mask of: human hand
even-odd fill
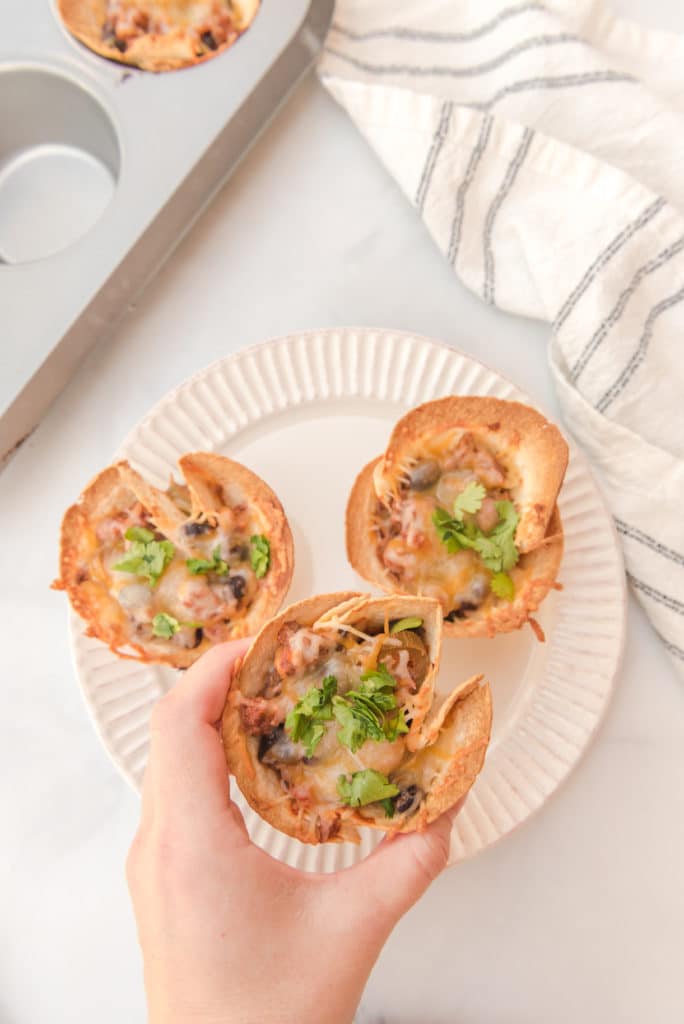
[[[388,838],[363,862],[335,874],[304,874],[278,862],[251,843],[240,812],[230,798],[228,774],[217,726],[236,664],[250,644],[245,640],[218,645],[203,656],[156,706],[152,715],[150,756],[143,788],[141,821],[127,860],[127,874],[142,948],[150,1024],[328,1024],[351,1021],[370,971],[393,927],[447,864],[452,815],[445,815],[424,831]]]

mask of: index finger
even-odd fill
[[[150,754],[143,787],[143,817],[182,815],[191,828],[191,823],[230,806],[228,771],[216,723],[220,719],[235,670],[252,641],[246,639],[224,643],[212,648],[189,669],[175,686],[154,708],[150,725]]]

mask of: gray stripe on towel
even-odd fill
[[[542,91],[603,83],[637,83],[637,79],[631,74],[608,70],[549,77],[539,77],[519,81],[504,87],[494,94],[489,100],[464,104],[472,109],[489,110],[497,103],[509,95],[535,89]]]
[[[390,64],[377,64],[366,61],[331,47],[326,47],[326,53],[341,60],[362,71],[377,75],[409,75],[419,77],[434,77],[467,78],[474,77],[491,72],[521,54],[530,50],[570,43],[579,43],[586,45],[585,41],[579,36],[569,33],[537,36],[524,40],[493,58],[475,65],[456,67],[452,65]]]
[[[447,258],[450,264],[454,266],[456,262],[460,245],[461,233],[464,215],[465,197],[474,177],[478,165],[486,147],[490,136],[493,119],[489,116],[484,116],[478,136],[467,166],[465,175],[458,188],[456,198],[456,208],[451,230]]]
[[[440,117],[426,160],[416,194],[415,203],[418,211],[422,213],[436,163],[448,131],[453,106],[453,102],[447,101],[442,106]]]
[[[642,544],[663,557],[676,563],[684,567],[684,555],[675,550],[668,547],[646,533],[616,517],[615,518],[616,528],[622,535]]]
[[[668,310],[684,300],[684,285],[675,292],[655,305],[651,310],[646,320],[643,332],[636,350],[623,370],[612,386],[608,389],[597,403],[596,407],[599,412],[603,413],[622,392],[642,363],[647,353],[657,319]]]
[[[558,331],[589,287],[599,272],[620,250],[632,236],[652,220],[665,206],[665,200],[660,197],[648,205],[635,220],[626,225],[601,253],[596,258],[585,273],[580,281],[570,294],[557,315],[553,325],[554,332]]]
[[[635,589],[645,594],[653,600],[679,615],[684,615],[684,604],[673,597],[654,588],[635,577],[627,571],[626,575],[628,580]]]
[[[509,194],[515,182],[518,173],[528,153],[534,134],[533,130],[528,127],[524,130],[520,144],[508,166],[503,180],[499,189],[491,203],[485,219],[483,235],[484,267],[483,300],[491,305],[495,305],[495,268],[494,255],[492,247],[492,234],[495,221],[506,198]]]
[[[573,366],[570,375],[570,380],[575,384],[592,357],[601,345],[611,328],[619,321],[630,298],[637,290],[644,278],[659,269],[684,249],[684,235],[675,242],[661,251],[658,255],[645,263],[636,271],[629,285],[624,289],[610,313],[601,323]]]
[[[525,2],[503,9],[493,18],[474,29],[463,32],[453,32],[433,30],[421,30],[405,26],[393,26],[361,32],[356,32],[334,23],[332,29],[342,35],[355,41],[362,41],[379,38],[390,38],[431,42],[467,42],[482,37],[510,18],[533,11],[544,12],[548,9],[540,2]]]

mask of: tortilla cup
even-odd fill
[[[385,567],[378,552],[375,518],[378,504],[396,495],[409,466],[446,437],[457,439],[467,432],[483,443],[506,468],[512,484],[508,490],[520,516],[514,540],[521,557],[510,573],[514,586],[515,597],[511,602],[490,593],[477,609],[468,612],[466,617],[443,621],[445,636],[483,637],[520,628],[531,617],[555,583],[563,553],[563,530],[556,502],[567,464],[568,448],[559,431],[535,410],[516,402],[487,398],[454,396],[421,405],[404,416],[393,429],[386,453],[370,462],[359,474],[352,489],[346,509],[346,542],[348,559],[360,576],[389,593],[413,593]],[[443,559],[450,558],[445,549]]]
[[[292,535],[281,503],[268,485],[249,469],[227,458],[200,452],[184,455],[178,462],[189,491],[189,502],[177,496],[180,489],[172,483],[166,493],[152,486],[124,460],[105,469],[90,482],[78,501],[67,510],[62,523],[60,547],[60,577],[53,586],[66,591],[73,608],[88,625],[87,633],[105,642],[118,656],[188,668],[214,643],[251,635],[279,608],[289,588],[294,564]],[[184,559],[203,556],[206,552],[197,549],[197,538],[184,534],[184,523],[212,521],[229,506],[221,505],[220,494],[227,494],[231,504],[240,501],[247,505],[255,534],[264,534],[270,543],[270,562],[265,577],[256,580],[250,606],[222,629],[217,639],[209,639],[204,632],[200,642],[190,650],[176,645],[173,638],[151,637],[141,641],[128,613],[111,590],[111,574],[102,559],[103,545],[96,528],[106,519],[115,519],[139,503],[155,528],[175,545],[176,556],[158,581],[156,593],[174,599],[174,589],[189,579]]]
[[[372,827],[390,833],[419,831],[467,794],[483,764],[491,727],[491,698],[488,684],[481,685],[481,675],[461,684],[440,708],[434,709],[434,690],[441,648],[441,613],[437,601],[399,596],[385,598],[345,592],[314,596],[290,606],[264,626],[255,638],[232,684],[222,718],[222,736],[227,763],[249,805],[272,826],[304,843],[359,841],[359,826]],[[430,662],[414,703],[406,706],[410,728],[400,752],[402,760],[390,776],[402,779],[403,793],[415,786],[422,795],[411,812],[389,817],[379,803],[353,808],[342,803],[338,797],[316,798],[315,791],[324,781],[329,795],[340,765],[351,755],[338,742],[329,756],[318,763],[316,755],[296,767],[305,785],[291,785],[272,764],[264,764],[260,756],[262,737],[246,730],[240,708],[247,702],[263,701],[265,682],[272,677],[283,630],[296,623],[334,644],[340,625],[367,637],[385,634],[388,623],[415,615],[424,621],[420,629]],[[276,711],[285,719],[284,703]]]
[[[147,31],[126,40],[116,38],[109,19],[107,0],[58,0],[58,11],[68,31],[92,51],[110,60],[155,72],[174,70],[201,63],[218,55],[230,47],[251,24],[259,8],[259,0],[234,0],[230,7],[234,16],[231,29],[223,42],[219,43],[208,32],[198,38],[196,30],[188,32],[183,26],[184,9],[193,6],[180,0],[142,0],[134,6],[142,15],[156,15],[164,20],[165,31]]]

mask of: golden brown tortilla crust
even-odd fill
[[[110,509],[118,507],[116,501],[117,490],[132,493],[143,505],[158,528],[167,535],[185,521],[167,495],[153,487],[125,461],[108,467],[96,476],[85,489],[78,502],[67,510],[62,523],[60,545],[60,578],[55,584],[56,588],[66,590],[73,608],[88,625],[87,634],[103,641],[120,657],[137,658],[142,661],[168,664],[176,668],[188,668],[213,644],[205,638],[194,650],[176,648],[160,639],[151,644],[135,643],[129,635],[129,621],[118,602],[109,594],[103,574],[98,567],[98,542],[93,524]],[[271,549],[271,560],[268,573],[259,583],[257,594],[248,613],[239,619],[225,639],[235,639],[250,635],[279,608],[289,587],[294,567],[294,551],[291,531],[281,504],[269,486],[247,468],[227,458],[206,453],[192,453],[180,458],[179,463],[190,486],[196,474],[214,472],[214,480],[222,487],[238,481],[252,513],[258,516],[264,532],[268,533]],[[192,511],[198,515],[203,511],[197,503]]]
[[[242,17],[236,39],[231,39],[200,56],[195,53],[191,40],[177,33],[159,34],[144,34],[131,41],[124,53],[103,40],[102,33],[106,18],[107,0],[58,0],[58,11],[69,32],[92,51],[110,60],[142,69],[157,72],[176,70],[198,64],[214,58],[234,44],[251,24],[258,11],[260,0],[251,0],[241,5]]]
[[[383,458],[379,456],[367,464],[357,476],[348,499],[345,516],[345,534],[347,558],[356,572],[366,580],[379,586],[388,593],[394,592],[400,588],[389,584],[386,572],[376,553],[377,541],[371,529],[375,514],[377,499],[374,486],[374,471]]]
[[[393,824],[392,820],[365,818],[362,809],[356,812],[355,819],[358,823],[390,833],[404,833],[423,830],[468,793],[482,768],[491,734],[492,712],[491,690],[488,684],[480,685],[471,682],[458,688],[458,697],[448,711],[438,742],[440,752],[453,751],[452,755],[445,763],[417,812],[404,821]]]
[[[401,460],[422,441],[455,429],[471,433],[497,456],[501,455],[506,465],[512,465],[519,473],[521,485],[512,489],[513,498],[519,510],[520,520],[516,533],[516,545],[521,552],[532,550],[544,539],[566,469],[568,458],[567,444],[558,429],[536,410],[523,404],[489,397],[463,396],[451,396],[426,403],[407,413],[395,426],[384,456],[383,475],[390,477],[400,471]]]
[[[419,811],[404,821],[364,816],[361,809],[321,807],[295,811],[290,797],[282,788],[277,774],[258,761],[258,738],[246,735],[242,727],[239,713],[240,695],[255,696],[261,692],[265,675],[272,665],[279,631],[286,622],[293,620],[307,626],[342,619],[358,628],[416,614],[427,617],[426,635],[431,668],[422,687],[432,696],[439,662],[441,640],[438,602],[411,597],[373,598],[368,595],[349,593],[332,593],[303,600],[287,608],[263,627],[253,642],[231,687],[222,718],[222,737],[228,766],[250,806],[272,826],[305,843],[359,841],[358,824],[390,832],[421,830],[466,794],[482,766],[491,728],[491,698],[488,685],[478,686],[481,676],[460,685],[447,701],[452,706],[435,714],[433,724],[443,715],[445,720],[438,741],[441,752],[446,749],[444,765]],[[339,832],[327,840],[321,840],[318,820],[339,816]]]
[[[519,403],[490,398],[452,396],[422,405],[405,415],[394,428],[386,452],[361,470],[349,496],[346,513],[346,543],[348,560],[361,576],[389,593],[410,593],[389,576],[376,553],[376,540],[371,530],[376,507],[376,469],[381,470],[383,478],[392,480],[401,470],[401,465],[407,454],[420,448],[421,441],[455,429],[469,431],[497,455],[501,451],[506,462],[513,464],[523,482],[511,492],[521,513],[515,541],[521,552],[520,563],[510,572],[515,584],[514,602],[488,600],[464,619],[444,623],[444,634],[450,637],[486,637],[520,628],[537,609],[556,580],[563,552],[563,536],[561,519],[555,502],[567,465],[568,447],[559,431],[535,410]]]
[[[467,617],[451,622],[444,620],[443,629],[445,637],[493,637],[496,633],[513,631],[523,626],[537,609],[556,582],[563,554],[563,532],[559,508],[554,507],[548,526],[547,535],[535,549],[522,555],[516,567],[509,573],[514,581],[515,595],[513,602],[487,600],[477,609],[468,613]],[[346,543],[348,560],[359,575],[388,593],[411,594],[388,575],[376,552],[376,542],[369,528],[375,510],[376,498],[373,482],[373,474],[379,458],[367,465],[358,476],[351,491],[346,512]]]
[[[93,514],[107,506],[113,493],[122,486],[116,466],[110,466],[95,477],[84,491],[81,501],[69,508],[64,516],[61,528],[60,555],[60,578],[52,585],[57,589],[65,589],[74,610],[88,624],[87,635],[101,639],[113,649],[128,644],[124,614],[118,603],[107,596],[97,578],[83,578],[83,565],[91,566],[93,544],[97,544],[92,524]]]
[[[229,770],[250,806],[272,826],[303,842],[316,843],[316,814],[307,816],[293,811],[290,798],[285,793],[275,772],[258,762],[258,738],[246,735],[242,727],[239,713],[240,695],[255,696],[261,691],[265,674],[272,665],[279,631],[286,622],[294,621],[309,627],[333,608],[360,599],[365,596],[354,592],[337,592],[305,599],[291,605],[262,627],[254,639],[231,685],[222,717],[221,731],[225,755]],[[334,841],[359,842],[358,831],[351,825],[341,829]]]

